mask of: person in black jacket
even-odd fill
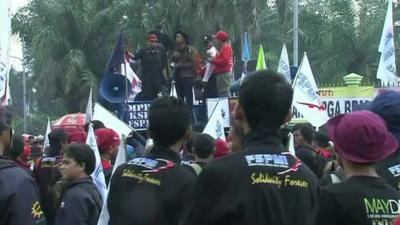
[[[191,137],[190,116],[188,113],[184,102],[173,97],[161,97],[153,102],[149,110],[149,135],[154,141],[154,146],[145,156],[133,159],[127,163],[120,166],[115,172],[111,180],[107,204],[110,216],[109,225],[147,225],[151,224],[174,225],[179,224],[189,203],[196,176],[181,165],[181,161],[179,153],[185,143]]]
[[[398,144],[396,138],[388,130],[384,120],[374,113],[366,110],[339,115],[330,119],[327,124],[327,129],[330,137],[341,160],[346,177],[343,182],[334,184],[319,189],[318,208],[315,225],[367,225],[392,224],[393,221],[399,214],[400,193],[381,178],[378,175],[374,164],[380,162],[398,150]]]
[[[318,155],[314,148],[313,148],[311,144],[312,140],[312,136],[314,131],[311,125],[305,124],[298,124],[292,128],[294,138],[295,146],[295,152],[297,157],[314,172],[319,179],[323,174],[323,170],[326,165],[327,161],[322,156]]]
[[[135,100],[142,101],[151,101],[161,94],[163,90],[163,85],[168,81],[167,72],[167,55],[166,51],[163,46],[158,43],[158,37],[154,34],[149,34],[147,37],[148,41],[147,43],[147,47],[138,51],[134,56],[134,60],[140,60],[141,74],[140,78],[142,82],[142,92],[138,94]]]
[[[398,142],[400,143],[400,93],[392,91],[388,92],[385,92],[376,97],[369,107],[371,111],[377,114],[384,119],[387,125],[390,132],[396,137]],[[394,188],[400,192],[400,149],[397,149],[393,154],[389,156],[384,160],[380,162],[376,165],[377,173],[381,177],[386,181]]]
[[[98,219],[101,211],[102,205],[101,195],[94,184],[90,174],[94,171],[96,162],[94,153],[88,145],[84,144],[71,144],[66,147],[61,167],[60,169],[63,177],[67,182],[65,184],[66,191],[62,196],[62,201],[59,207],[56,218],[55,223],[57,225],[97,225]]]
[[[199,175],[204,167],[213,159],[213,157],[215,150],[215,139],[209,135],[204,133],[200,134],[197,134],[197,135],[193,137],[193,144],[192,151],[195,158],[194,160],[188,163],[185,167],[189,169],[192,172],[197,175]]]
[[[293,93],[291,86],[283,75],[270,71],[262,70],[248,75],[240,87],[238,102],[234,114],[235,122],[244,128],[245,140],[242,151],[211,162],[205,167],[200,175],[196,184],[193,203],[183,225],[215,225],[219,224],[242,225],[260,225],[264,224],[283,225],[307,225],[312,224],[315,217],[317,179],[308,167],[304,166],[300,160],[290,154],[284,147],[278,134],[279,127],[291,119],[291,108]]]
[[[39,188],[41,196],[41,205],[42,205],[47,224],[49,225],[53,225],[55,217],[56,211],[56,206],[54,200],[54,196],[53,189],[57,182],[60,180],[61,176],[59,169],[60,164],[62,159],[62,148],[66,145],[68,138],[68,134],[65,130],[61,129],[55,129],[48,134],[49,142],[49,146],[48,150],[43,158],[35,165],[34,172],[35,177],[38,183]]]
[[[4,157],[9,149],[12,142],[12,129],[6,117],[0,111],[0,225],[45,225],[46,223],[41,207],[38,188],[35,180],[30,173],[13,162],[8,160]]]

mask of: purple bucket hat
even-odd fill
[[[357,163],[375,163],[380,161],[392,154],[397,150],[398,146],[396,138],[389,132],[383,119],[373,112],[364,110],[337,116],[329,120],[327,126],[330,139],[334,142],[336,151],[346,160]]]

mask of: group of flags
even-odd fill
[[[306,120],[314,126],[319,127],[325,124],[329,119],[326,109],[322,103],[307,54],[305,52],[303,58],[292,84],[294,90],[293,105],[303,116]],[[392,1],[389,0],[386,18],[381,40],[379,46],[379,51],[381,55],[377,76],[382,82],[398,82],[398,78],[396,74],[394,43],[393,21],[392,16]],[[89,125],[88,135],[86,142],[94,151],[96,159],[96,167],[91,176],[102,197],[104,203],[98,223],[98,225],[104,225],[108,224],[109,216],[107,205],[108,188],[106,184],[100,156],[94,132],[92,125]],[[110,72],[114,69],[120,66],[122,73],[127,76],[132,85],[132,93],[139,93],[141,90],[141,82],[129,65],[130,61],[123,47],[123,41],[121,36],[120,36],[110,61],[107,66],[106,72]],[[224,124],[221,102],[219,100],[213,110],[210,116],[207,124],[203,132],[208,134],[216,139],[225,139]],[[281,53],[278,68],[278,72],[282,74],[291,82],[290,65],[286,46],[284,43]],[[247,74],[247,63],[251,58],[250,46],[248,40],[248,36],[245,32],[243,44],[242,59],[244,64],[241,82],[244,80]],[[113,174],[118,166],[126,162],[126,148],[123,134],[122,139],[114,167]],[[92,90],[90,90],[86,111],[86,121],[88,122],[94,119],[92,97]],[[256,70],[262,70],[267,68],[263,48],[260,44]],[[44,146],[48,146],[48,133],[50,133],[50,120],[48,120]],[[290,136],[289,147],[291,153],[294,154],[293,136]],[[177,96],[175,86],[173,83],[170,94],[172,96]],[[106,115],[114,120],[111,113]],[[96,102],[94,109],[100,107]],[[114,121],[120,121],[116,117]],[[102,116],[105,113],[101,111]],[[126,128],[128,132],[130,128]]]
[[[131,90],[127,90],[130,95],[128,98],[130,99],[134,99],[134,97],[142,91],[142,83],[140,79],[130,66],[130,63],[134,61],[132,53],[127,49],[127,45],[122,32],[121,32],[119,36],[111,57],[110,57],[105,70],[105,74],[121,74],[125,76],[128,80],[130,84]]]
[[[294,90],[293,105],[309,123],[318,128],[325,124],[329,118],[325,107],[322,103],[307,54],[305,52],[303,58],[292,85]],[[377,72],[377,78],[381,80],[383,86],[385,85],[397,84],[400,80],[396,73],[395,51],[393,21],[393,4],[392,0],[388,0],[388,6],[383,30],[378,51],[381,53],[379,65]],[[278,66],[278,72],[282,74],[291,82],[290,67],[287,49],[284,43],[282,50]],[[267,69],[263,47],[264,46],[260,45],[258,54],[256,70],[260,70]],[[247,33],[244,35],[243,56],[249,54],[248,46]],[[246,63],[249,57],[242,57],[245,62],[242,77],[242,82],[247,72]]]

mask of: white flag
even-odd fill
[[[294,156],[296,156],[295,152],[294,141],[294,137],[292,133],[290,132],[288,135],[289,139],[288,137],[288,151]]]
[[[93,120],[93,114],[92,97],[92,89],[91,87],[86,109],[85,121],[88,122]]]
[[[42,152],[43,150],[43,153],[47,146],[48,147],[49,145],[49,140],[48,135],[51,131],[50,119],[48,118],[45,136],[44,138],[44,142]]]
[[[327,122],[329,118],[327,114],[326,107],[322,103],[314,77],[311,68],[309,61],[306,54],[304,52],[304,56],[294,81],[293,88],[294,89],[293,104],[299,112],[303,115],[305,119],[315,127],[319,127],[323,125]]]
[[[98,120],[103,122],[105,126],[111,128],[116,131],[119,135],[119,136],[123,136],[123,135],[127,136],[131,133],[133,129],[128,125],[115,116],[114,114],[110,112],[98,103],[95,103],[93,116],[93,120]]]
[[[208,81],[210,78],[215,68],[215,65],[211,63],[207,63],[206,66],[206,70],[203,77],[202,81],[204,82],[208,82]]]
[[[199,103],[196,99],[196,97],[194,87],[192,87],[193,102],[193,105],[199,105]],[[193,112],[193,109],[192,110]]]
[[[225,140],[224,123],[224,121],[222,115],[222,110],[221,106],[220,101],[218,101],[212,113],[204,130],[203,129],[203,133],[209,134],[211,136],[216,139],[220,139]]]
[[[170,96],[178,98],[177,95],[176,87],[175,86],[175,82],[173,81],[171,85],[171,87]]]
[[[106,201],[107,192],[107,188],[105,180],[105,176],[103,170],[101,159],[97,144],[95,135],[92,124],[89,124],[89,128],[87,136],[86,144],[89,145],[94,152],[96,160],[96,164],[95,169],[91,175],[93,179],[93,181],[102,197],[102,201]]]
[[[377,73],[377,79],[380,79],[383,83],[388,85],[393,83],[397,83],[398,79],[396,70],[395,55],[394,36],[393,21],[393,17],[392,0],[388,0],[388,6],[387,10],[386,17],[378,50],[381,54],[380,60]]]
[[[126,151],[125,138],[123,137],[120,144],[118,152],[113,169],[111,178],[117,168],[121,165],[127,162],[126,153]],[[101,211],[97,225],[108,225],[110,217],[109,214],[107,202],[107,195],[104,201],[103,202],[102,211]],[[108,185],[108,189],[109,191],[109,187]]]
[[[290,68],[289,59],[287,49],[285,44],[284,43],[282,50],[280,58],[277,72],[283,74],[287,79],[291,84]]]

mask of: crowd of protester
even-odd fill
[[[149,125],[146,139],[134,131],[124,141],[112,127],[107,127],[100,121],[92,121],[105,178],[109,191],[107,199],[103,199],[90,175],[95,171],[96,159],[93,151],[86,143],[89,123],[82,131],[70,132],[60,129],[53,129],[48,135],[48,147],[44,143],[45,137],[20,136],[13,134],[10,114],[3,108],[0,113],[0,225],[29,225],[34,224],[67,225],[96,225],[105,200],[109,214],[109,225],[181,224],[185,225],[240,224],[256,225],[260,224],[287,225],[362,225],[393,224],[400,213],[400,157],[398,142],[400,138],[400,93],[387,91],[379,95],[365,109],[334,117],[318,130],[307,124],[290,125],[293,89],[284,76],[276,72],[263,70],[249,74],[240,86],[237,105],[232,116],[230,132],[227,140],[215,139],[201,130],[193,130],[192,116],[188,109],[192,103],[175,97],[159,97],[154,100],[148,112]],[[193,95],[184,86],[193,85],[192,74],[197,72],[185,67],[196,50],[189,46],[187,38],[183,32],[177,32],[176,37],[180,45],[180,53],[174,55],[176,62],[182,66],[177,85],[180,96],[187,100]],[[215,71],[218,75],[211,90],[219,96],[229,95],[227,88],[227,72],[221,67]],[[127,162],[114,169],[114,165],[121,142],[126,144]],[[294,137],[295,154],[289,151],[291,133]],[[217,37],[223,46],[227,38],[224,33],[219,33]],[[149,87],[146,93],[153,97],[157,93]],[[210,59],[214,64],[218,67],[219,59]],[[149,40],[154,41],[157,37],[149,35]],[[148,139],[154,142],[148,146]]]

